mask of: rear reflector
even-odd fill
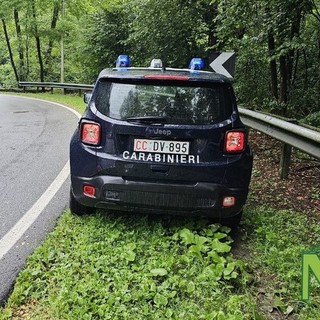
[[[229,131],[226,133],[225,140],[225,151],[228,152],[242,152],[245,148],[245,132],[241,131]]]
[[[95,193],[96,193],[95,187],[94,187],[90,185],[87,185],[83,186],[83,194],[89,197],[95,197]]]
[[[82,122],[81,125],[81,138],[82,142],[87,144],[96,145],[100,144],[101,134],[100,124],[89,122],[91,123]]]
[[[227,196],[223,198],[223,204],[222,202],[223,207],[231,207],[235,205],[236,200],[234,196]]]

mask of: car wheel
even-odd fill
[[[225,225],[233,229],[237,228],[240,223],[242,217],[243,211],[240,211],[238,214],[232,217],[228,218],[221,219],[221,222],[219,222],[223,225]]]
[[[69,204],[71,213],[76,215],[80,216],[93,213],[95,209],[91,207],[86,206],[79,203],[75,198],[71,189],[70,187],[70,193]]]

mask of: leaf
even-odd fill
[[[126,259],[128,261],[133,262],[135,260],[136,254],[132,251],[131,250],[124,253],[125,260]]]
[[[209,236],[213,236],[216,231],[220,228],[220,225],[218,224],[212,224],[208,226],[210,227],[209,228],[204,230],[206,235]]]
[[[226,268],[225,268],[223,273],[225,274],[223,275],[229,275],[234,271],[236,264],[235,262],[231,262],[227,264]]]
[[[165,315],[166,319],[171,319],[174,313],[172,309],[167,309]]]
[[[219,240],[227,237],[227,234],[225,233],[218,232],[214,234],[214,239],[219,239]]]
[[[226,280],[235,279],[237,278],[239,274],[235,271],[234,270],[231,274],[227,275],[224,276],[225,281]]]
[[[203,258],[201,252],[202,247],[198,245],[194,245],[190,246],[190,247],[188,251],[188,253],[194,255],[200,259],[201,261]]]
[[[189,244],[195,243],[194,242],[194,241],[195,236],[194,235],[189,229],[186,228],[182,229],[179,233],[179,234],[183,242],[188,245]]]
[[[220,231],[227,234],[230,233],[231,230],[232,229],[226,226],[222,226],[220,229]]]
[[[225,243],[221,242],[217,239],[214,239],[212,242],[211,248],[217,252],[221,253],[225,253],[230,252],[231,248],[231,246]]]
[[[209,278],[214,279],[217,281],[221,279],[221,276],[223,272],[224,266],[223,264],[215,264],[217,265],[212,264],[208,266],[203,270],[203,274],[207,276]]]
[[[197,245],[201,246],[205,243],[209,242],[209,239],[205,237],[196,235],[195,237],[194,235],[194,243]]]
[[[216,251],[213,250],[208,253],[208,257],[210,257],[211,258],[213,262],[218,263],[223,263],[227,260],[224,257],[220,256],[219,255]]]
[[[191,280],[189,283],[188,281],[187,288],[186,289],[188,293],[193,293],[195,289],[195,285]]]
[[[168,273],[166,269],[162,268],[158,268],[154,269],[150,270],[150,271],[153,277],[154,276],[166,276]]]
[[[157,293],[154,298],[155,299],[153,299],[156,304],[156,305],[161,306],[161,305],[166,306],[168,304],[168,300],[166,296],[165,298],[165,296],[160,294],[161,293]]]

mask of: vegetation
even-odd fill
[[[130,216],[111,214],[103,214],[81,217],[72,216],[69,211],[64,213],[54,231],[29,259],[26,268],[21,272],[7,306],[1,312],[0,319],[183,319],[273,319],[272,315],[290,316],[294,319],[318,319],[320,315],[320,301],[316,299],[314,289],[310,303],[300,302],[300,268],[301,252],[314,241],[319,241],[320,227],[315,223],[310,223],[304,215],[288,211],[277,212],[271,209],[261,208],[256,210],[247,209],[244,228],[248,231],[241,243],[243,248],[231,250],[233,240],[230,235],[230,229],[202,220],[172,217],[171,218],[140,215]]]
[[[267,111],[290,117],[304,118],[306,123],[318,125],[319,121],[320,103],[320,4],[319,0],[291,0],[287,1],[273,0],[252,1],[246,0],[162,0],[161,5],[155,0],[102,0],[81,1],[77,0],[28,0],[22,1],[3,0],[0,15],[3,31],[0,40],[0,86],[16,86],[18,80],[39,81],[58,81],[92,83],[102,68],[113,66],[117,55],[124,53],[130,54],[134,65],[148,65],[151,59],[157,57],[162,58],[169,66],[186,67],[191,57],[200,56],[206,58],[208,66],[215,51],[235,51],[237,55],[235,86],[241,103],[248,107]],[[61,61],[65,67],[61,73]]]
[[[47,309],[52,318],[71,319],[102,319],[131,318],[138,319],[151,318],[156,319],[167,318],[213,318],[223,311],[228,310],[226,319],[236,319],[235,314],[242,314],[233,305],[243,305],[244,310],[251,312],[250,299],[246,299],[249,304],[244,305],[244,301],[231,294],[243,290],[244,280],[238,274],[242,272],[243,266],[229,255],[231,248],[227,228],[191,221],[183,222],[176,219],[167,222],[156,217],[138,216],[125,217],[113,215],[105,216],[90,216],[82,218],[73,217],[66,212],[55,231],[29,261],[30,267],[21,273],[16,291],[11,297],[9,305],[22,305],[31,300]],[[234,304],[227,305],[225,297],[228,293]]]

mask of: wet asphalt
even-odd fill
[[[77,116],[68,110],[54,104],[47,102],[8,95],[0,94],[0,199],[0,241],[10,231],[24,214],[33,206],[59,174],[69,159],[69,142],[78,122]],[[16,277],[25,264],[27,258],[54,227],[59,216],[68,206],[69,189],[70,183],[68,177],[59,190],[41,212],[36,220],[15,244],[0,260],[0,305],[4,304],[13,287]]]

